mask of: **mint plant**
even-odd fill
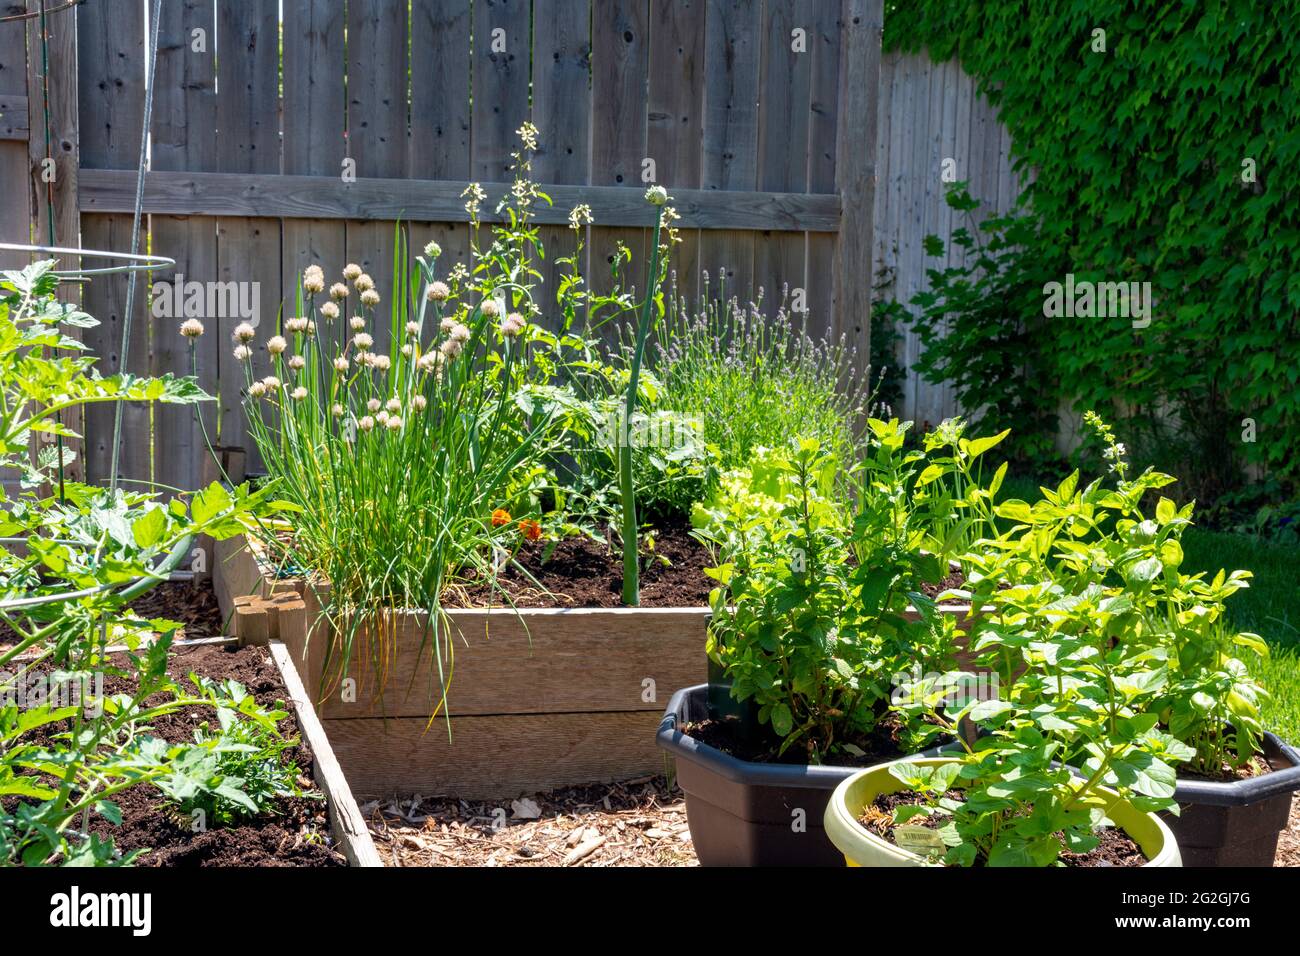
[[[955,540],[990,525],[993,491],[976,481],[974,461],[1002,438],[966,440],[958,422],[919,449],[906,447],[907,423],[870,419],[861,457],[847,476],[841,474],[839,456],[812,439],[800,439],[787,450],[760,452],[753,467],[722,474],[717,495],[696,508],[693,520],[701,537],[719,550],[720,564],[707,572],[721,583],[711,596],[712,615],[707,650],[731,680],[733,697],[756,702],[759,717],[779,739],[780,754],[799,742],[813,764],[882,732],[906,753],[923,747],[955,729],[917,712],[899,725],[889,716],[891,688],[906,676],[955,674],[960,635],[954,615],[944,614],[922,588],[945,577]],[[857,490],[848,504],[838,492],[846,486]]]

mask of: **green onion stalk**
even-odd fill
[[[643,304],[637,332],[627,388],[624,419],[619,434],[619,483],[622,512],[623,582],[623,605],[634,607],[640,605],[639,586],[638,525],[633,468],[633,452],[630,433],[639,391],[640,372],[651,323],[651,310],[657,297],[660,280],[660,238],[664,206],[669,198],[664,187],[655,186],[646,191],[646,200],[656,207],[651,267],[648,279],[649,285]]]

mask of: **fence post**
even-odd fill
[[[857,371],[862,372],[870,360],[870,318],[872,279],[872,241],[876,164],[878,99],[883,19],[883,0],[842,0],[839,116],[837,126],[836,186],[842,205],[835,266],[836,307],[832,334],[841,335],[858,353]]]
[[[76,8],[68,7],[50,12],[47,5],[44,26],[47,36],[43,44],[41,16],[34,16],[27,20],[27,91],[29,107],[30,210],[36,243],[72,248],[80,247],[78,192],[79,151]],[[69,480],[82,480],[85,476],[84,442],[80,439],[65,439],[65,447],[77,456],[65,472]],[[84,436],[84,415],[80,409],[70,409],[59,416],[63,425]],[[80,287],[66,286],[60,289],[60,298],[80,304]],[[61,257],[59,268],[76,269],[81,263],[70,257]],[[41,0],[27,0],[27,13],[37,14],[42,10]],[[69,327],[62,330],[67,335],[80,339],[83,331]]]

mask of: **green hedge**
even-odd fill
[[[1300,319],[1300,4],[1267,0],[1156,2],[1152,0],[915,0],[886,6],[885,48],[927,52],[937,62],[956,56],[996,107],[1010,132],[1017,169],[1036,175],[1023,197],[1037,222],[1036,241],[1021,254],[1035,261],[1028,273],[1102,281],[1150,281],[1155,304],[1150,327],[1138,329],[1125,317],[1082,319],[1031,317],[1036,353],[1049,358],[1043,373],[1057,395],[1122,419],[1126,436],[1156,438],[1170,411],[1187,458],[1223,473],[1245,462],[1261,463],[1293,490],[1300,471]],[[977,319],[956,314],[951,333],[978,341]],[[1256,441],[1243,441],[1244,419],[1254,419]],[[1102,29],[1106,51],[1093,50]]]

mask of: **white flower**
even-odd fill
[[[396,398],[391,398],[386,404],[387,411],[393,414],[401,413],[401,402]]]
[[[417,366],[423,371],[428,372],[441,368],[445,361],[445,357],[441,351],[433,351],[421,355],[417,361]]]
[[[442,251],[438,243],[431,240],[424,248],[424,252],[427,257],[436,258],[440,256]]]
[[[448,339],[441,344],[439,348],[442,354],[448,359],[454,359],[461,353],[462,349],[461,343],[454,339]]]
[[[354,331],[362,331],[366,326],[366,321],[364,317],[359,315],[353,315],[349,321],[350,328]]]
[[[413,353],[413,346],[409,342],[401,346],[401,354],[405,357],[409,358]]]
[[[318,293],[324,290],[325,282],[323,272],[319,265],[311,265],[303,272],[303,287],[306,292],[311,293]]]
[[[286,320],[285,325],[288,332],[295,333],[305,332],[307,328],[308,320],[302,317],[294,317]]]
[[[571,228],[576,230],[581,228],[586,225],[590,225],[593,221],[592,211],[590,205],[583,203],[575,206],[571,211],[569,215],[569,223]]]
[[[251,358],[252,353],[249,347],[241,344],[236,346],[233,351],[234,358],[238,361],[246,361]]]
[[[349,263],[344,269],[342,274],[347,281],[354,281],[363,274],[361,267],[353,263]]]
[[[368,415],[358,420],[357,427],[363,432],[370,432],[375,426],[375,419]]]
[[[403,426],[403,421],[401,417],[394,415],[387,420],[386,425],[390,431],[395,431],[400,430]]]
[[[388,355],[369,353],[367,364],[372,367],[382,372],[387,372],[391,367],[391,359]]]
[[[306,398],[308,393],[307,389],[305,387],[299,386],[292,391],[291,396],[294,399],[299,401]]]
[[[300,371],[305,367],[306,361],[304,357],[300,355],[296,355],[289,359],[289,367],[295,371]]]
[[[412,397],[411,404],[414,410],[419,411],[423,411],[427,405],[427,399],[422,395],[418,394]]]
[[[440,330],[444,333],[448,333],[458,325],[457,321],[449,316],[440,320]]]
[[[344,356],[337,356],[333,362],[333,366],[338,373],[346,373],[349,369],[349,360]]]
[[[306,322],[306,331],[308,335],[315,335],[316,331],[316,323],[312,320],[308,319]]]
[[[669,198],[667,191],[664,187],[655,185],[648,188],[645,194],[645,200],[650,204],[656,206],[662,206],[666,204]]]
[[[511,312],[502,323],[501,327],[501,331],[504,336],[508,338],[512,338],[518,336],[523,330],[526,324],[526,320],[518,312]]]
[[[249,387],[248,391],[251,397],[259,398],[266,394],[266,386],[260,381],[254,381]]]
[[[490,319],[494,319],[500,316],[501,312],[501,308],[498,302],[494,299],[488,299],[483,301],[480,308],[481,313]]]
[[[420,330],[419,322],[413,321],[408,321],[405,328],[408,335],[414,337],[418,335]]]
[[[367,403],[368,410],[372,413],[379,411],[382,406],[380,399],[370,399]]]
[[[515,132],[520,138],[525,148],[530,151],[536,151],[537,147],[539,132],[537,127],[532,122],[526,122]]]
[[[253,340],[255,333],[253,326],[247,323],[241,323],[234,330],[233,335],[236,340],[242,343],[246,343]]]
[[[336,319],[339,315],[339,307],[334,301],[330,301],[323,304],[320,309],[320,313],[322,317],[331,321]]]
[[[373,307],[379,304],[380,300],[380,296],[378,292],[373,289],[368,289],[361,293],[360,300],[363,305],[369,307]]]
[[[456,323],[449,333],[449,337],[454,341],[463,344],[469,340],[470,336],[470,332],[468,328],[462,324]]]
[[[341,282],[337,282],[331,285],[329,292],[332,299],[337,300],[341,300],[345,298],[349,295],[349,290],[347,285]]]
[[[361,273],[353,280],[356,288],[359,292],[364,292],[374,288],[374,281],[367,273]]]
[[[390,417],[388,412],[384,411],[380,411],[376,416],[376,421],[380,424],[387,424]]]
[[[358,332],[353,337],[353,344],[359,350],[369,350],[373,344],[373,339],[369,334],[362,332]]]
[[[201,321],[195,318],[191,318],[182,323],[180,327],[180,332],[182,336],[191,339],[196,339],[204,334],[204,327]]]
[[[281,381],[275,376],[266,376],[261,383],[268,392],[276,392],[281,386]]]
[[[266,344],[267,351],[273,355],[278,355],[284,352],[287,347],[287,341],[281,336],[276,335],[269,339]]]
[[[343,417],[345,410],[342,404],[334,403],[331,410],[334,417]]]
[[[427,288],[426,297],[429,301],[442,302],[446,300],[450,295],[450,290],[446,283],[439,281],[435,281]]]

